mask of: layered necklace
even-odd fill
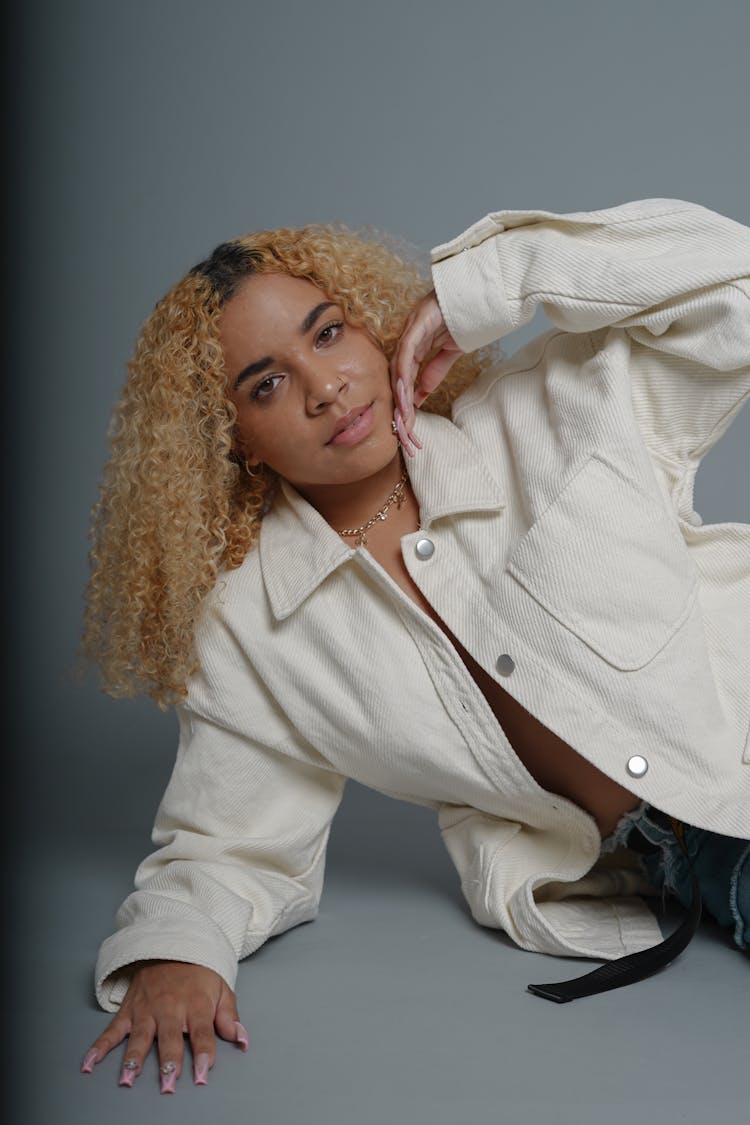
[[[356,547],[367,545],[367,532],[379,521],[385,521],[391,508],[395,504],[396,508],[400,509],[405,497],[405,487],[408,477],[405,469],[398,482],[381,507],[372,518],[358,528],[337,530],[341,537],[354,538]]]

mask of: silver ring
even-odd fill
[[[135,1059],[131,1058],[124,1061],[123,1066],[123,1070],[130,1071],[136,1071],[139,1067],[139,1062]]]
[[[177,1067],[176,1063],[172,1061],[168,1061],[161,1065],[159,1068],[160,1073],[165,1076],[168,1076],[172,1074],[176,1071]]]

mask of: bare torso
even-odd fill
[[[411,578],[404,563],[400,548],[401,536],[419,527],[417,502],[410,494],[400,509],[390,514],[387,522],[380,523],[368,539],[368,549],[399,587],[439,626],[455,649],[486,700],[516,754],[529,772],[544,789],[564,796],[589,812],[595,818],[602,838],[610,834],[623,814],[638,805],[638,797],[604,774],[533,716],[480,667],[446,626]]]

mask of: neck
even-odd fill
[[[376,513],[398,482],[404,470],[401,456],[398,450],[393,458],[384,468],[362,480],[344,484],[307,486],[299,490],[333,528],[356,527],[366,522]]]

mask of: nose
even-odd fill
[[[315,414],[319,413],[336,400],[347,384],[347,380],[338,371],[333,369],[328,364],[310,365],[306,373],[306,405],[309,412]]]

